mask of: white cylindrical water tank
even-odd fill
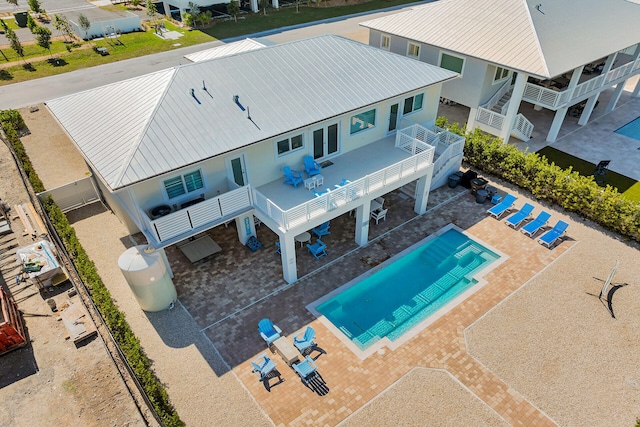
[[[161,250],[155,250],[144,245],[139,245],[128,249],[119,257],[118,264],[121,271],[128,283],[142,309],[151,312],[161,311],[168,308],[177,298],[176,290],[162,256]]]

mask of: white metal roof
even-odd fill
[[[575,68],[640,42],[640,6],[625,0],[440,0],[408,11],[361,23],[365,27],[485,60],[507,68],[523,71],[539,77],[554,77]]]
[[[182,66],[56,99],[46,104],[74,141],[95,172],[101,175],[108,186],[114,190],[323,120],[455,77],[456,73],[360,43],[333,35],[324,35]],[[248,111],[243,111],[233,101],[234,94]]]
[[[199,62],[242,52],[261,48],[266,45],[253,39],[247,38],[246,39],[226,44],[186,55],[185,58],[193,62]]]

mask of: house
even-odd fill
[[[142,30],[141,21],[140,17],[133,13],[128,11],[109,11],[98,8],[90,8],[88,9],[65,11],[64,15],[68,18],[70,24],[76,34],[81,38],[87,40],[99,37],[108,37]],[[89,21],[90,25],[86,31],[79,23],[79,17],[82,13]]]
[[[456,73],[337,36],[325,35],[184,65],[49,101],[47,105],[83,155],[107,204],[132,233],[142,232],[151,246],[159,250],[235,219],[241,245],[255,234],[254,216],[279,236],[284,278],[290,282],[296,281],[295,237],[333,218],[356,210],[356,243],[367,244],[371,200],[408,183],[416,180],[415,212],[424,213],[430,189],[446,183],[448,174],[460,167],[464,139],[434,126],[442,83],[457,77]],[[283,166],[302,170],[305,155],[322,164],[323,194],[317,196],[302,183],[296,187],[283,183]]]
[[[580,114],[579,125],[587,123],[602,91],[615,87],[613,96],[606,107],[607,112],[614,109],[626,81],[640,72],[640,25],[640,5],[637,1],[619,0],[553,0],[440,0],[405,12],[361,23],[370,30],[369,44],[457,72],[462,78],[444,83],[441,96],[470,108],[467,129],[480,128],[507,141],[511,135],[528,141],[534,126],[526,117],[528,108],[547,109],[555,115],[546,140],[554,142],[568,112]],[[640,87],[636,86],[633,96],[638,96]]]
[[[247,38],[238,41],[227,43],[208,49],[185,55],[184,58],[192,62],[199,62],[209,60],[220,57],[261,48],[267,45],[274,44],[264,39],[259,41],[251,38]]]
[[[210,10],[214,12],[216,17],[225,16],[230,17],[226,13],[226,9],[231,0],[201,0],[197,2],[190,0],[162,0],[158,5],[158,11],[173,19],[180,20],[185,12],[190,12],[193,4],[196,4],[201,11],[206,10]],[[256,14],[260,9],[258,0],[238,0],[239,6],[244,10],[249,9]],[[279,0],[270,0],[271,7],[279,9]]]

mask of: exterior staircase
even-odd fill
[[[493,111],[497,113],[502,115],[506,114],[507,105],[512,95],[512,89],[511,89],[506,93],[505,93],[491,109],[491,111]],[[505,110],[503,113],[503,109]]]
[[[512,95],[513,89],[506,84],[485,104],[479,107],[477,119],[478,123],[489,126],[486,128],[482,129],[497,136],[504,125],[504,121],[510,99]],[[530,139],[533,131],[533,124],[522,114],[518,113],[512,130],[511,131],[511,136],[526,141]],[[494,128],[498,131],[493,131]]]

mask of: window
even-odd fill
[[[201,172],[198,170],[182,175],[164,181],[164,187],[170,200],[171,199],[204,188]]]
[[[296,135],[276,142],[277,150],[278,155],[282,155],[289,152],[297,149],[303,147],[303,137],[301,133],[300,135]]]
[[[382,49],[389,50],[390,48],[390,37],[386,35],[381,35],[381,42],[380,46]]]
[[[409,43],[408,50],[408,56],[415,57],[419,57],[420,47],[419,45],[411,43]]]
[[[497,67],[496,72],[494,78],[494,82],[496,82],[504,79],[508,76],[509,72],[508,70],[501,67]]]
[[[423,105],[424,94],[419,94],[405,99],[404,101],[403,114],[405,115],[421,109],[422,109]]]
[[[350,134],[352,135],[364,130],[366,130],[375,127],[375,116],[377,110],[374,109],[361,113],[351,117],[350,122]]]
[[[464,59],[459,57],[454,56],[444,53],[442,53],[440,64],[440,67],[462,74],[462,71],[464,63]]]

